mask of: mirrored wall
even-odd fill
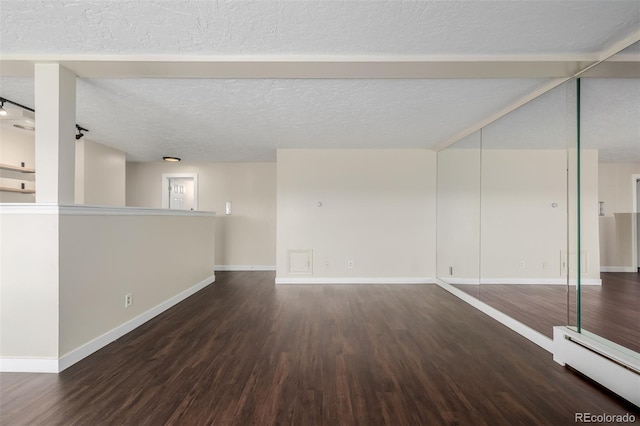
[[[640,48],[637,44],[593,68],[579,78],[567,81],[438,153],[437,275],[439,279],[497,309],[550,339],[555,325],[566,325],[640,353],[640,204]]]
[[[437,259],[437,267],[438,277],[451,284],[460,285],[473,296],[480,297],[480,213],[481,201],[480,197],[481,149],[481,132],[479,131],[451,145],[448,149],[438,152],[437,163],[437,238],[438,242]]]
[[[580,77],[580,116],[581,136],[580,140],[581,164],[587,161],[595,162],[596,173],[582,173],[581,192],[585,198],[582,204],[583,219],[581,237],[590,229],[598,229],[598,234],[590,237],[598,242],[599,277],[603,285],[594,287],[586,286],[581,287],[581,328],[584,333],[591,333],[634,351],[639,359],[640,347],[640,275],[638,270],[640,251],[640,220],[639,216],[640,172],[640,43],[636,43],[586,72]]]

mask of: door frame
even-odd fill
[[[638,259],[638,248],[639,250],[638,231],[637,227],[638,225],[638,216],[632,218],[632,266],[635,273],[640,266]],[[639,200],[637,198],[637,187],[640,186],[640,182],[637,181],[640,180],[640,174],[632,174],[631,177],[632,201],[631,212],[640,215],[640,209],[638,205]]]
[[[170,179],[176,178],[180,178],[193,179],[194,185],[194,193],[193,210],[198,210],[198,173],[163,173],[161,180],[162,208],[165,209],[169,209],[169,192],[168,190],[170,182]]]

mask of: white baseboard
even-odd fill
[[[59,363],[58,359],[36,358],[0,358],[0,372],[19,372],[42,373],[59,373]]]
[[[450,284],[463,285],[478,285],[479,283],[479,279],[477,278],[462,278],[450,277],[447,277],[443,278],[439,278],[437,279],[441,279]]]
[[[558,278],[483,278],[479,280],[476,278],[458,278],[444,277],[443,281],[450,284],[463,285],[493,284],[508,285],[566,285],[567,283],[566,279]],[[601,279],[581,279],[581,285],[602,285]],[[576,285],[576,280],[570,280],[570,285]]]
[[[111,330],[91,341],[75,349],[61,357],[58,363],[58,372],[62,371],[83,359],[143,324],[212,283],[216,281],[214,274],[195,285],[187,289],[132,319]]]
[[[566,278],[482,278],[480,281],[481,284],[511,284],[518,285],[522,284],[531,285],[567,285],[567,281]],[[595,279],[581,278],[581,285],[601,285],[601,279]],[[569,280],[569,285],[576,285],[576,280],[574,279]]]
[[[600,269],[601,272],[626,272],[630,273],[637,272],[637,268],[621,266],[601,266]]]
[[[553,340],[535,330],[512,318],[498,310],[479,300],[467,293],[439,279],[435,281],[440,287],[491,317],[549,352],[553,353]]]
[[[276,269],[275,265],[215,265],[215,271],[275,271]]]
[[[275,284],[299,284],[304,285],[327,284],[435,284],[435,278],[429,277],[397,277],[375,278],[368,278],[360,277],[356,278],[350,277],[337,277],[333,278],[311,277],[276,277]]]
[[[87,343],[71,351],[58,359],[8,358],[0,358],[0,372],[58,373],[64,370],[138,327],[202,289],[215,281],[215,275],[213,275],[165,301],[134,318],[128,321]]]
[[[62,356],[59,363],[59,371],[62,371],[131,331],[190,296],[214,282],[215,282],[215,274],[198,283],[136,317],[89,342]]]

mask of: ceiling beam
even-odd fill
[[[234,57],[170,56],[48,55],[0,55],[0,77],[32,77],[34,63],[59,63],[82,78],[222,78],[226,79],[247,78],[251,79],[276,78],[324,79],[330,78],[353,79],[416,79],[439,78],[457,79],[486,78],[553,78],[568,77],[596,62],[598,58],[594,55],[550,56],[505,55],[501,56],[343,56],[238,56]]]

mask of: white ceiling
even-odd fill
[[[434,54],[457,55],[480,54],[569,54],[598,52],[638,27],[638,1],[359,1],[104,1],[49,1],[18,0],[1,2],[2,53],[129,54],[203,54],[207,55],[242,54],[395,54]]]
[[[640,1],[428,1],[414,2],[374,1],[237,1],[229,2],[189,1],[1,1],[0,6],[0,58],[17,57],[30,59],[88,55],[109,62],[113,57],[140,60],[159,54],[176,61],[203,58],[209,60],[229,56],[257,61],[283,54],[312,60],[330,55],[348,59],[377,58],[383,61],[396,57],[424,59],[442,55],[449,60],[521,59],[531,61],[576,57],[592,59],[640,29]],[[78,80],[77,123],[90,129],[89,138],[127,152],[130,161],[156,161],[164,155],[177,155],[186,160],[235,161],[274,161],[276,148],[434,148],[551,81],[544,78],[419,79],[301,78],[248,79],[138,78],[92,78],[82,75]],[[33,79],[7,76],[0,77],[0,95],[33,107]],[[617,114],[618,102],[607,103],[608,118],[628,116],[637,106],[624,101],[625,115]],[[560,106],[537,109],[540,115]]]

